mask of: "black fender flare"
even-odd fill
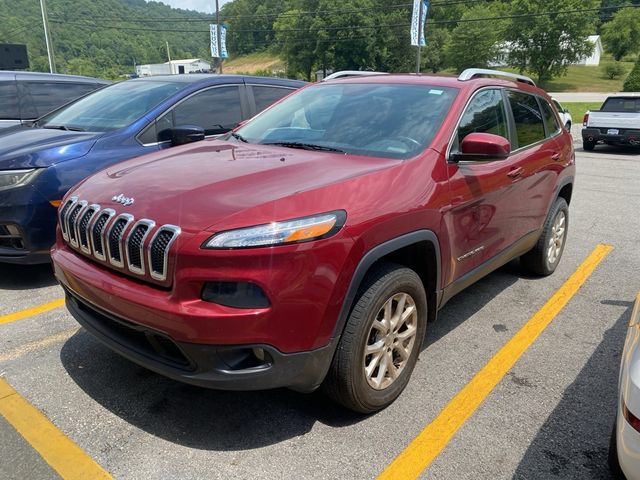
[[[338,317],[335,324],[331,342],[336,346],[346,324],[348,316],[351,310],[359,288],[366,274],[372,265],[381,258],[393,252],[414,244],[425,241],[431,243],[434,249],[436,260],[436,294],[439,299],[441,273],[441,263],[440,250],[438,238],[433,231],[424,229],[412,232],[389,240],[372,248],[362,257],[353,274]]]
[[[555,189],[555,190],[552,204],[559,196],[560,191],[566,186],[571,184],[573,188],[574,180],[574,176],[567,176],[562,179],[558,184]]]

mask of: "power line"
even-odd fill
[[[521,18],[571,14],[576,14],[624,8],[639,8],[640,5],[624,5],[626,6],[604,7],[585,9],[565,10],[508,15],[452,20],[439,20],[429,21],[427,25],[469,23],[476,22],[502,20]],[[369,26],[352,26],[330,27],[311,28],[273,29],[242,29],[236,30],[230,27],[229,31],[235,33],[252,33],[289,32],[305,32],[310,33],[322,31],[335,31],[365,29],[372,29],[390,27],[403,27],[410,26],[410,24],[378,24]],[[104,25],[94,23],[90,24],[86,23],[67,22],[52,19],[51,23],[63,23],[67,25],[80,26],[95,28],[137,31],[169,32],[180,33],[208,33],[208,30],[163,29]]]

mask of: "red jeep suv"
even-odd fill
[[[290,95],[223,139],[201,141],[121,163],[90,177],[70,191],[59,208],[58,240],[52,251],[56,277],[65,289],[68,309],[85,328],[107,346],[140,365],[177,380],[211,388],[247,390],[286,387],[308,393],[320,386],[335,400],[354,411],[373,412],[390,404],[405,388],[419,354],[427,325],[454,294],[515,257],[536,274],[549,275],[557,267],[565,244],[575,168],[571,136],[561,126],[551,99],[527,77],[475,68],[454,77],[403,75],[358,76],[315,84]]]

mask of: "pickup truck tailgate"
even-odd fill
[[[629,129],[640,129],[640,113],[612,112],[590,111],[588,120],[587,127],[594,128],[606,128]]]

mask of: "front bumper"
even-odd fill
[[[618,134],[613,134],[607,133],[612,129],[604,128],[585,128],[581,131],[583,140],[587,141],[600,142],[611,144],[615,144],[636,146],[640,146],[640,130],[624,129],[614,129],[618,130]]]
[[[50,261],[49,250],[55,241],[56,210],[33,186],[29,185],[11,190],[0,192],[0,262],[8,263],[29,264],[46,263]],[[18,237],[9,238],[6,226],[19,231]]]
[[[335,348],[334,342],[313,351],[285,354],[270,346],[261,344],[232,346],[228,345],[217,346],[175,341],[167,335],[144,326],[132,323],[100,310],[84,301],[66,287],[66,306],[76,320],[100,341],[119,354],[148,369],[173,379],[202,387],[226,390],[260,390],[285,387],[302,392],[311,392],[319,386],[327,373]]]

